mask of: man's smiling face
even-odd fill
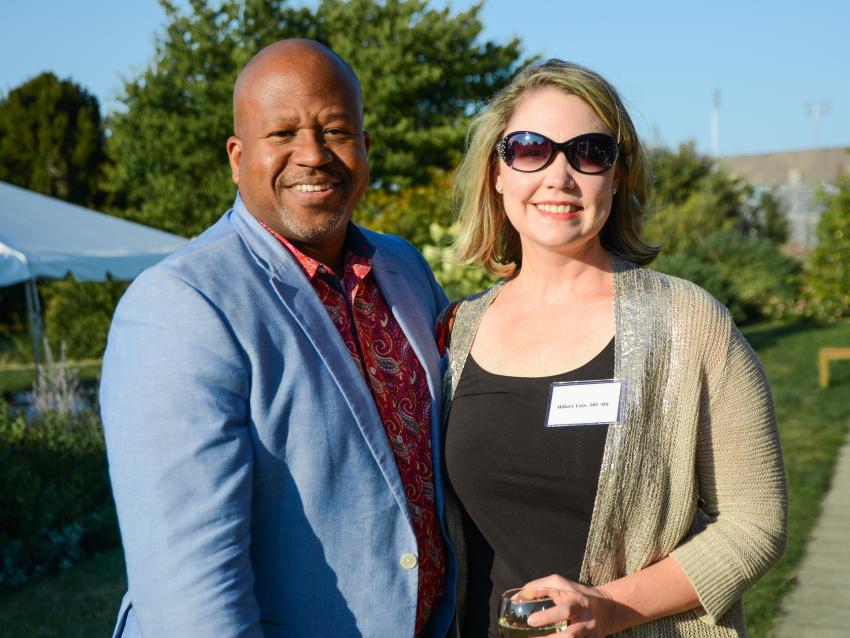
[[[228,149],[234,180],[249,211],[266,225],[295,243],[322,253],[325,248],[342,244],[351,212],[364,194],[369,180],[367,154],[369,138],[362,128],[362,105],[359,89],[351,73],[333,55],[310,46],[294,43],[254,61],[238,80],[234,100],[235,136],[228,141]]]

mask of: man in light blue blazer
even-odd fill
[[[447,301],[422,256],[405,241],[355,227],[349,217],[368,185],[367,151],[371,140],[362,127],[362,98],[355,74],[335,53],[310,40],[283,40],[264,49],[242,70],[234,90],[234,135],[226,143],[234,180],[240,189],[232,210],[185,248],[140,275],[117,308],[104,359],[101,400],[110,471],[127,564],[128,590],[121,607],[114,636],[135,637],[274,638],[286,636],[385,637],[445,636],[453,614],[455,560],[445,538],[438,429],[440,372],[432,325]],[[393,335],[393,348],[384,349],[375,331]],[[401,414],[412,401],[418,409]]]

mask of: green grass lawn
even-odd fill
[[[850,346],[850,322],[821,327],[804,325],[757,326],[743,332],[757,351],[765,367],[775,399],[789,486],[789,543],[784,559],[744,597],[751,638],[761,638],[767,635],[783,598],[793,586],[797,567],[804,553],[806,541],[818,515],[820,503],[829,486],[838,452],[846,436],[850,419],[850,361],[832,362],[830,384],[827,389],[819,389],[817,354],[821,347]]]
[[[36,378],[36,373],[34,365],[30,364],[0,366],[0,395],[7,392],[28,391],[32,386]],[[77,370],[81,381],[89,381],[99,379],[101,364],[100,360],[86,360],[79,362],[69,362],[69,367]]]
[[[11,638],[78,638],[107,637],[111,635],[122,595],[126,587],[122,552],[116,549],[91,558],[67,570],[19,591],[0,595],[0,636]]]
[[[850,322],[829,326],[791,325],[753,327],[743,331],[763,360],[775,398],[789,480],[790,502],[790,529],[788,550],[781,563],[744,598],[751,638],[762,638],[768,634],[783,597],[793,587],[796,568],[805,550],[805,542],[817,517],[820,502],[829,485],[838,451],[846,435],[850,418],[850,360],[832,363],[830,388],[823,390],[818,388],[817,351],[824,346],[850,346]],[[56,637],[109,636],[125,582],[120,550],[102,555],[12,594],[0,595],[0,636]]]

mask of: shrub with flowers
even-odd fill
[[[33,393],[33,409],[30,414],[12,414],[7,404],[0,399],[0,589],[16,589],[37,576],[68,565],[93,552],[116,546],[119,542],[115,513],[109,485],[102,427],[95,411],[85,407],[73,374],[62,358],[60,366],[52,361],[41,372]]]

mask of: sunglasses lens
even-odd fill
[[[587,174],[600,174],[611,168],[617,159],[618,143],[609,135],[602,133],[589,133],[578,136],[562,143],[557,143],[538,133],[524,131],[509,134],[499,145],[499,153],[506,164],[515,170],[523,172],[535,172],[546,167],[557,151],[564,151],[570,165],[577,171]]]
[[[609,169],[616,159],[617,147],[615,140],[606,134],[586,134],[574,139],[569,150],[569,162],[576,170],[588,174],[594,174],[603,172]]]
[[[518,133],[508,137],[506,141],[508,149],[508,156],[513,160],[508,164],[516,170],[527,172],[540,169],[548,162],[552,153],[552,142],[541,135],[533,133]]]

